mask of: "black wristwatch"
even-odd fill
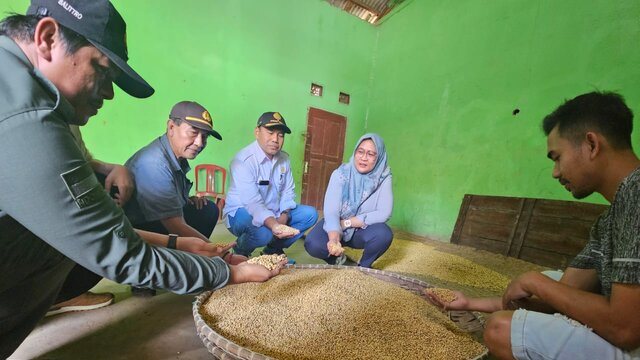
[[[167,248],[172,249],[177,249],[177,241],[178,235],[176,234],[169,234],[168,237],[169,235],[167,246]]]

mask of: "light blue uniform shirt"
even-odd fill
[[[235,156],[230,165],[230,187],[226,199],[226,204],[223,212],[228,227],[230,226],[228,216],[234,216],[238,208],[245,208],[249,214],[253,217],[252,224],[257,227],[263,226],[265,220],[269,217],[279,217],[282,211],[296,208],[294,186],[289,157],[286,152],[281,151],[270,159],[260,147],[256,140],[255,141],[244,148]]]

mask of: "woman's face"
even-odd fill
[[[368,173],[374,169],[378,156],[374,142],[370,139],[366,139],[360,143],[355,151],[354,158],[354,164],[356,169],[359,173],[364,174]]]

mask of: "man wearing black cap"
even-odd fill
[[[214,203],[195,196],[189,197],[192,182],[185,175],[191,170],[188,161],[194,159],[206,147],[208,135],[222,141],[222,137],[213,127],[213,122],[210,113],[198,103],[189,101],[181,101],[172,108],[167,121],[166,133],[135,153],[125,164],[135,178],[136,192],[133,198],[125,207],[125,211],[132,224],[139,229],[160,233],[188,237],[196,237],[208,242],[219,217],[219,210]],[[226,253],[227,248],[220,248],[219,256],[224,255],[226,261],[235,264],[247,259]],[[178,240],[173,246],[183,251],[182,244]]]
[[[249,256],[258,247],[264,246],[263,254],[281,254],[299,238],[317,221],[317,212],[313,207],[306,205],[297,205],[295,201],[295,188],[288,154],[282,150],[285,133],[292,133],[280,112],[266,112],[259,117],[255,131],[256,140],[238,153],[230,164],[231,179],[224,212],[227,228],[237,237],[237,245],[234,251],[240,255]]]
[[[199,256],[148,245],[136,234],[121,210],[99,184],[90,166],[77,146],[69,129],[70,124],[82,125],[102,107],[104,101],[114,98],[113,82],[129,94],[141,98],[150,96],[154,90],[127,65],[125,22],[108,0],[33,0],[26,16],[12,15],[0,21],[0,148],[3,158],[0,162],[0,299],[0,358],[8,358],[51,306],[71,268],[77,263],[98,274],[121,283],[168,289],[178,293],[194,293],[223,286],[228,283],[265,280],[276,274],[263,267],[245,263],[230,267],[222,259]]]

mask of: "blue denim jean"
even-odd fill
[[[264,254],[278,254],[283,252],[283,249],[290,247],[296,240],[303,236],[304,232],[315,224],[318,217],[316,209],[310,206],[304,205],[299,205],[290,211],[289,217],[289,221],[287,225],[300,230],[299,234],[291,238],[285,239],[278,239],[274,237],[271,230],[265,226],[256,227],[252,223],[253,217],[247,212],[245,208],[239,208],[234,215],[228,217],[230,227],[228,228],[231,233],[238,237],[236,246],[234,250],[237,254],[248,256],[258,247],[265,247]]]

